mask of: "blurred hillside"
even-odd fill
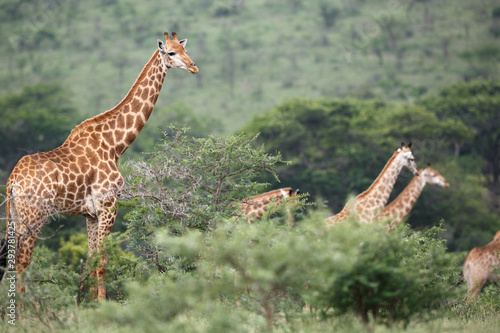
[[[500,30],[500,7],[493,1],[455,1],[451,4],[440,1],[383,1],[227,0],[223,1],[203,0],[135,1],[103,0],[98,1],[62,0],[2,0],[0,4],[0,55],[3,64],[0,68],[0,95],[20,92],[25,85],[55,81],[68,89],[82,120],[111,108],[124,96],[156,47],[156,39],[163,39],[163,31],[176,31],[180,38],[188,38],[187,51],[201,70],[195,77],[179,70],[170,70],[157,106],[157,111],[171,105],[190,108],[197,114],[222,120],[224,127],[216,130],[225,134],[240,128],[253,117],[292,97],[308,98],[353,96],[361,98],[379,97],[383,99],[405,102],[430,94],[453,82],[481,77],[498,77],[497,55]]]

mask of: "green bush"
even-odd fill
[[[167,228],[157,234],[155,244],[160,250],[160,259],[171,262],[165,274],[152,276],[145,284],[132,283],[126,288],[130,297],[123,309],[118,305],[109,305],[102,320],[122,321],[132,329],[141,327],[143,320],[152,330],[164,321],[176,328],[182,323],[184,329],[197,331],[201,322],[205,329],[217,325],[228,325],[230,331],[239,326],[271,330],[278,327],[292,330],[298,322],[312,316],[319,320],[330,320],[331,316],[357,315],[362,323],[407,324],[414,318],[430,318],[451,309],[451,303],[459,299],[457,292],[463,293],[465,289],[455,287],[460,278],[459,269],[454,256],[446,253],[446,246],[439,236],[443,229],[436,227],[424,232],[412,232],[406,225],[388,234],[384,226],[360,224],[353,221],[327,229],[320,214],[306,217],[296,228],[284,227],[279,221],[268,219],[252,224],[237,223],[232,220],[218,223],[216,229],[210,232],[187,230],[180,236],[172,237]],[[228,312],[233,321],[239,318],[240,322],[227,321],[224,316]],[[153,309],[146,314],[142,309]]]
[[[336,226],[332,230],[335,234],[330,242],[337,242],[330,269],[319,270],[318,274],[325,274],[326,283],[319,286],[318,304],[328,308],[333,308],[336,315],[352,311],[359,315],[367,325],[370,321],[370,313],[374,320],[390,323],[401,321],[407,324],[416,315],[424,315],[444,306],[454,298],[456,291],[454,287],[459,278],[459,269],[453,256],[446,253],[446,247],[440,236],[442,229],[435,227],[425,232],[413,232],[406,226],[387,234],[384,227],[379,225],[359,225],[354,220],[349,223]]]

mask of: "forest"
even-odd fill
[[[112,108],[121,101],[167,31],[187,40],[186,51],[200,70],[195,76],[177,68],[169,71],[150,120],[117,164],[126,182],[119,202],[116,222],[99,255],[107,255],[107,302],[96,302],[91,295],[98,255],[89,258],[87,229],[84,216],[52,215],[37,240],[24,294],[18,294],[15,326],[23,331],[156,331],[223,332],[288,331],[464,331],[494,332],[500,324],[500,287],[488,282],[475,300],[465,302],[467,291],[461,269],[469,250],[488,244],[500,229],[500,88],[499,68],[500,6],[493,1],[455,1],[453,5],[437,0],[382,1],[228,0],[143,1],[113,0],[0,0],[0,53],[3,65],[0,69],[0,235],[7,234],[5,208],[6,182],[21,156],[58,148],[79,123]],[[369,188],[397,149],[409,143],[421,174],[429,165],[444,178],[450,187],[427,185],[407,216],[391,233],[385,223],[362,224],[354,218],[328,229],[323,220],[341,211],[348,201]],[[250,223],[239,215],[237,201],[272,190],[287,187],[301,190],[297,198],[271,205],[262,219]],[[0,286],[1,330],[13,329],[7,306],[10,298],[5,281]],[[415,177],[403,167],[387,203],[393,201]]]

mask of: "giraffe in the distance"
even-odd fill
[[[251,223],[256,220],[261,219],[267,211],[270,204],[273,203],[277,206],[281,205],[286,198],[294,197],[301,193],[299,190],[293,191],[292,187],[283,188],[274,190],[258,195],[243,199],[239,204],[242,214],[246,217],[248,222]],[[289,211],[288,212],[288,225],[293,226],[294,222],[293,214]],[[288,206],[287,210],[289,210]]]
[[[493,240],[485,246],[473,248],[466,257],[463,268],[463,277],[467,283],[468,287],[468,294],[469,298],[475,298],[481,289],[487,281],[500,282],[500,277],[492,272],[496,269],[500,269],[500,231],[498,231]]]
[[[88,253],[90,257],[100,249],[101,242],[111,231],[117,214],[116,203],[122,190],[124,181],[117,167],[118,160],[139,134],[149,119],[159,95],[167,71],[171,68],[180,68],[194,74],[198,72],[198,68],[186,53],[185,48],[187,39],[179,40],[176,33],[172,33],[172,39],[165,33],[166,42],[157,41],[157,49],[145,66],[129,91],[119,104],[112,109],[84,121],[74,129],[64,143],[54,150],[25,156],[17,163],[8,180],[7,193],[7,221],[15,225],[17,237],[16,269],[18,276],[29,267],[34,246],[40,231],[47,218],[53,214],[82,215],[86,217],[89,245]],[[104,254],[97,269],[93,274],[97,279],[97,295],[100,301],[107,295],[104,284],[107,258]],[[24,283],[18,280],[18,288],[19,292],[24,292]],[[95,298],[95,288],[91,292]]]
[[[390,225],[390,229],[394,229],[411,210],[415,204],[426,184],[436,185],[445,188],[451,187],[446,180],[439,172],[431,167],[429,162],[427,168],[419,170],[419,175],[414,176],[412,180],[398,196],[388,205],[384,208],[382,212],[377,218],[377,220],[388,218],[392,218]]]
[[[341,212],[326,219],[325,222],[329,226],[339,223],[352,216],[357,218],[360,222],[367,223],[373,222],[382,211],[388,199],[402,168],[405,167],[411,171],[414,175],[418,175],[418,170],[411,149],[411,142],[407,147],[402,143],[402,147],[395,151],[379,175],[367,190],[360,194],[351,201],[347,203]]]

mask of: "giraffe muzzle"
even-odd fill
[[[188,69],[188,70],[191,74],[195,74],[199,72],[199,70],[197,66],[193,63],[192,63]]]

